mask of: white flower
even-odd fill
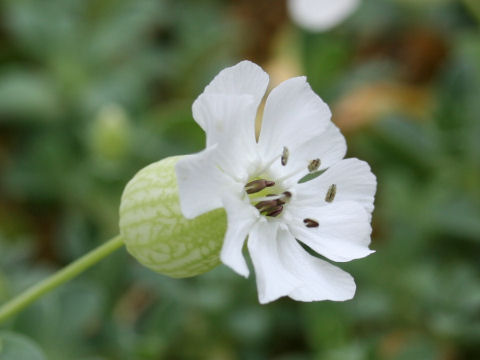
[[[377,181],[366,163],[356,159],[343,159],[347,149],[344,138],[330,120],[331,114],[329,108],[312,90],[304,77],[292,78],[282,83],[269,94],[264,111],[261,132],[257,143],[255,136],[255,118],[269,81],[268,75],[258,66],[246,60],[220,72],[193,104],[193,117],[206,133],[207,148],[199,153],[183,157],[176,166],[181,208],[185,217],[191,218],[223,206],[227,213],[228,226],[221,253],[221,261],[246,278],[250,274],[242,252],[247,235],[249,252],[255,269],[260,303],[267,303],[285,295],[300,301],[336,300],[340,301],[353,298],[356,284],[348,273],[308,253],[297,240],[330,260],[342,262],[364,257],[373,252],[369,248],[371,228],[370,223]],[[298,183],[309,172],[324,172],[319,176],[307,182]]]
[[[288,7],[290,15],[295,23],[304,28],[311,31],[322,31],[330,29],[352,14],[359,4],[359,0],[288,0]]]

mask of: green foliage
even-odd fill
[[[9,332],[0,332],[0,360],[16,360],[20,359],[31,360],[45,360],[46,358],[43,354],[40,348],[33,342],[24,336],[16,334]]]

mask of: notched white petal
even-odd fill
[[[298,280],[287,270],[282,262],[278,234],[278,222],[273,222],[261,221],[254,227],[250,233],[248,241],[248,248],[255,270],[258,294],[260,303],[264,304],[275,300],[289,293],[298,286]]]
[[[283,167],[278,161],[271,166],[272,171],[280,177],[287,175],[295,174],[287,178],[284,182],[284,186],[293,186],[311,170],[318,159],[318,170],[325,170],[334,164],[342,160],[346,154],[347,148],[345,139],[338,129],[333,123],[329,122],[325,130],[309,140],[301,144],[296,149],[291,149],[288,163]]]
[[[235,95],[203,94],[193,103],[193,114],[195,119],[202,124],[207,136],[207,147],[214,145],[218,146],[218,156],[216,160],[218,165],[227,173],[237,178],[241,178],[245,177],[253,160],[256,156],[255,123],[256,106],[252,95]]]
[[[224,206],[227,213],[228,224],[223,246],[221,252],[220,258],[222,262],[244,277],[248,277],[249,273],[248,267],[245,261],[242,251],[245,240],[253,225],[258,219],[258,214],[248,202],[233,194],[229,193],[225,193],[222,197]]]
[[[331,199],[333,203],[345,201],[352,201],[357,202],[362,205],[367,212],[371,214],[374,207],[374,198],[377,183],[375,175],[371,171],[369,166],[366,162],[353,158],[345,159],[333,165],[320,176],[310,181],[295,186],[297,193],[297,199],[300,204],[309,205],[315,205],[319,206],[326,203]],[[335,184],[335,197],[331,196],[331,186]]]
[[[315,251],[331,260],[338,262],[344,262],[368,256],[375,251],[369,249],[370,241],[371,228],[369,215],[361,205],[355,202],[338,202],[326,206],[312,207],[299,206],[294,204],[289,208],[289,215],[290,220],[289,225],[290,230],[295,237],[307,245]],[[305,222],[300,220],[308,216],[317,220],[319,226],[312,227],[306,226]]]
[[[288,148],[293,157],[293,150],[305,142],[308,141],[323,132],[329,124],[331,113],[329,108],[318,95],[313,92],[305,77],[297,77],[285,81],[271,91],[267,99],[263,116],[261,132],[259,138],[259,144],[260,148],[266,160],[282,153],[284,147]]]
[[[215,165],[217,154],[217,147],[213,146],[198,153],[182,157],[178,162],[175,167],[179,192],[181,210],[184,216],[189,219],[222,206],[221,191],[228,179],[223,175]]]
[[[311,159],[316,158],[320,159],[320,164],[319,169],[326,169],[343,159],[346,153],[347,149],[345,138],[334,124],[330,122],[324,131],[317,136],[306,142],[299,147],[292,156],[292,162],[299,162],[303,161],[303,163]]]
[[[247,143],[251,147],[255,142],[255,122],[257,107],[253,96],[249,95],[204,94],[201,94],[195,101],[192,106],[193,117],[206,133],[207,137],[207,147],[217,143],[225,142],[229,140],[234,136],[243,143]]]
[[[307,253],[287,230],[281,230],[278,235],[278,252],[283,271],[287,273],[294,278],[295,287],[289,291],[283,294],[300,301],[318,301],[325,300],[342,301],[351,299],[354,295],[356,286],[352,277],[344,271],[330,264]]]
[[[269,76],[261,67],[249,61],[245,60],[231,67],[226,68],[217,75],[205,89],[204,93],[209,94],[238,95],[250,95],[254,97],[254,101],[257,107],[266,92],[269,81]]]

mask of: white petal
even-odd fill
[[[284,187],[288,188],[297,182],[308,173],[308,166],[312,160],[316,159],[320,160],[319,170],[323,170],[342,160],[346,153],[347,148],[345,139],[336,126],[331,122],[324,131],[320,134],[302,144],[297,148],[289,149],[290,154],[286,166],[282,166],[280,161],[276,161],[271,168],[277,178],[281,177],[285,174],[297,174],[284,181]]]
[[[289,11],[292,18],[295,23],[304,28],[311,31],[323,31],[335,26],[351,14],[357,7],[359,3],[359,0],[289,0],[288,5]]]
[[[254,99],[254,103],[258,106],[264,95],[269,82],[269,77],[267,73],[262,70],[259,66],[249,61],[243,61],[233,66],[226,68],[219,73],[204,90],[205,94],[241,95],[251,95]]]
[[[297,286],[287,294],[292,298],[301,301],[319,301],[324,300],[343,301],[351,299],[354,295],[356,287],[353,279],[349,274],[335,266],[332,265],[327,262],[308,254],[298,243],[289,232],[284,230],[279,232],[279,251],[283,265],[288,272],[297,278]]]
[[[178,161],[175,167],[179,192],[180,204],[183,215],[187,218],[193,218],[203,213],[213,210],[222,206],[221,190],[229,180],[215,165],[215,159],[217,156],[217,146],[213,146],[198,153],[184,156]]]
[[[248,240],[248,248],[255,270],[258,293],[260,303],[264,304],[286,295],[298,286],[298,281],[284,266],[281,260],[278,237],[278,222],[263,220],[256,224],[250,233]]]
[[[368,248],[370,241],[371,228],[369,215],[361,205],[355,202],[339,202],[317,207],[302,207],[298,206],[292,201],[287,210],[288,212],[287,216],[290,230],[294,236],[318,253],[334,261],[340,262],[347,261],[364,257],[374,252]],[[302,219],[312,219],[319,223],[318,227],[307,228]]]
[[[296,197],[298,202],[305,204],[326,205],[325,197],[332,183],[336,185],[336,193],[333,202],[346,201],[354,201],[360,203],[370,214],[373,210],[374,197],[376,190],[376,177],[371,171],[369,165],[365,162],[354,158],[350,158],[338,162],[332,166],[320,176],[310,181],[300,184],[295,185]]]
[[[298,243],[292,235],[285,229],[279,229],[276,222],[261,222],[251,232],[248,242],[249,251],[255,268],[259,300],[262,304],[270,302],[284,296],[289,296],[296,300],[307,301],[333,300],[340,301],[351,299],[355,291],[355,284],[352,277],[342,270],[322,260],[309,255]]]
[[[284,81],[270,93],[267,99],[263,116],[262,126],[259,141],[260,148],[264,156],[267,160],[281,154],[284,146],[290,149],[294,149],[318,135],[325,130],[329,123],[331,113],[327,105],[323,102],[319,96],[315,94],[307,82],[305,77],[298,77]]]
[[[340,131],[333,123],[329,123],[326,129],[319,135],[304,143],[298,148],[291,151],[289,161],[296,168],[300,162],[307,165],[312,159],[320,159],[321,161],[320,169],[325,169],[342,160],[346,153],[347,149],[345,138]]]
[[[195,120],[207,134],[207,146],[217,143],[223,132],[221,130],[227,128],[231,128],[233,124],[240,123],[234,126],[243,126],[249,138],[255,139],[254,127],[257,109],[259,104],[265,93],[269,80],[268,75],[257,65],[248,61],[242,61],[236,65],[222,70],[211,82],[193,104],[193,115]],[[248,101],[248,104],[241,104],[231,107],[237,102],[242,103]],[[240,113],[236,114],[235,110],[240,110]],[[222,104],[223,100],[227,104]],[[243,113],[247,110],[247,114]]]
[[[201,94],[193,104],[193,114],[195,119],[202,124],[207,135],[207,147],[216,143],[220,157],[216,159],[219,166],[226,172],[235,177],[244,177],[248,171],[248,164],[251,164],[256,155],[255,126],[255,118],[257,109],[252,95],[233,95]]]
[[[258,219],[258,212],[250,203],[231,193],[228,193],[223,195],[223,203],[227,213],[228,225],[220,257],[222,262],[244,277],[248,277],[249,271],[242,252],[244,242],[253,225]]]

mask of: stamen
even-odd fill
[[[264,197],[262,197],[254,198],[253,201],[257,202],[268,201],[269,201],[281,199],[284,197],[281,195],[275,195],[271,194]]]
[[[265,214],[266,216],[275,217],[279,215],[283,210],[283,206],[281,205],[278,206],[278,207],[269,212]]]
[[[288,161],[289,155],[289,151],[287,147],[283,147],[283,150],[281,158],[281,164],[284,166],[286,166]]]
[[[278,206],[277,201],[279,200],[267,200],[265,201],[261,201],[256,204],[255,207],[261,212],[271,211]]]
[[[261,191],[267,187],[270,187],[275,185],[275,183],[276,182],[263,179],[258,179],[260,180],[255,180],[250,182],[245,185],[245,191],[249,194],[253,194],[258,192]]]
[[[287,191],[286,191],[282,193],[286,199],[287,197],[288,199],[292,197],[292,196],[291,192]]]
[[[293,194],[289,191],[284,191],[282,194],[270,193],[260,197],[250,197],[250,201],[260,213],[261,215],[271,217],[275,217],[281,214],[284,208],[284,205],[289,201]],[[252,181],[245,185],[245,191],[250,194],[264,189],[265,187],[272,186],[275,184],[273,181],[269,181],[264,179],[260,179]]]
[[[330,203],[333,202],[333,201],[335,197],[337,188],[336,184],[332,184],[329,188],[325,197],[325,201]]]
[[[307,218],[303,220],[303,221],[307,228],[314,228],[319,227],[319,223],[313,219]]]
[[[286,203],[285,202],[283,199],[286,197],[282,194],[281,195],[273,194],[268,194],[267,197],[268,199],[272,199],[272,201],[274,197],[275,198],[277,202],[278,205],[282,205]]]
[[[308,170],[310,173],[315,171],[319,168],[321,163],[320,159],[313,159],[315,160],[311,160],[308,166]]]
[[[287,191],[283,193],[278,195],[276,194],[269,194],[264,197],[262,197],[254,198],[253,200],[257,202],[268,201],[276,200],[279,201],[279,200],[283,203],[292,196],[291,192]]]

